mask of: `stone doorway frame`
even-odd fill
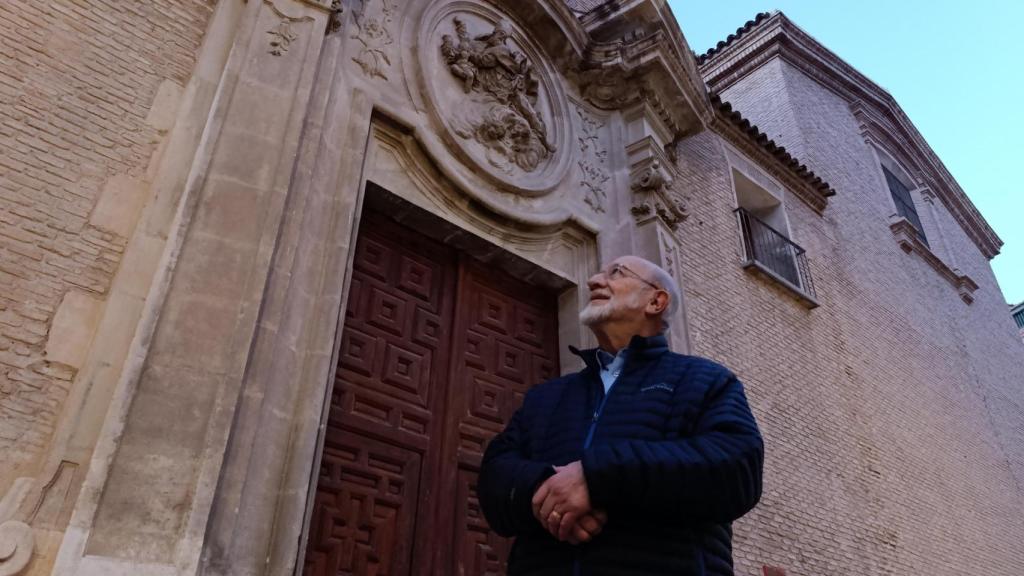
[[[230,567],[259,556],[251,547],[254,538],[264,541],[270,561],[266,574],[296,573],[301,570],[312,509],[329,402],[344,324],[352,258],[364,205],[385,205],[402,212],[399,221],[434,222],[434,236],[481,260],[513,267],[516,274],[532,283],[558,290],[559,372],[578,370],[578,359],[568,352],[567,345],[592,346],[594,337],[579,325],[578,312],[585,301],[586,280],[600,265],[596,232],[579,221],[537,225],[488,212],[442,175],[411,133],[388,116],[371,109],[367,115],[364,153],[352,155],[360,161],[359,177],[337,187],[335,203],[351,207],[351,212],[338,211],[329,238],[315,241],[333,249],[333,255],[322,254],[341,270],[325,272],[333,285],[321,284],[318,301],[308,304],[306,319],[316,327],[305,338],[305,359],[295,361],[291,372],[260,365],[270,350],[270,334],[258,329],[253,345],[252,368],[245,381],[213,502],[203,553],[203,574],[235,574]],[[284,223],[278,251],[297,260],[307,252],[299,235],[313,241],[315,227]],[[298,274],[273,265],[264,302],[270,313],[264,316],[269,329],[270,315],[279,310],[283,321],[290,298],[274,289],[276,277],[287,277],[294,288]],[[286,337],[277,330],[278,345],[287,341],[289,349],[299,348],[298,336]],[[281,410],[292,417],[285,423],[272,415]],[[253,473],[262,469],[276,469],[277,475]],[[277,411],[264,407],[272,397]],[[314,218],[317,210],[310,206],[306,214]],[[267,443],[253,436],[263,432]],[[289,320],[301,326],[298,316]]]

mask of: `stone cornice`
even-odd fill
[[[618,109],[643,101],[656,111],[661,119],[671,130],[676,139],[701,131],[711,118],[711,108],[705,87],[688,46],[674,18],[665,3],[652,0],[636,0],[614,4],[584,16],[581,21],[591,39],[578,71],[582,96],[592,104],[603,109]]]
[[[781,58],[847,101],[862,127],[862,132],[870,133],[876,143],[897,156],[922,184],[932,189],[943,204],[984,255],[990,259],[999,253],[1002,242],[890,94],[826,48],[780,13],[776,12],[704,59],[699,69],[712,92],[720,92],[773,58]]]

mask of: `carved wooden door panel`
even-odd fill
[[[416,515],[421,506],[430,507],[422,495],[431,458],[436,460],[439,421],[433,416],[443,406],[457,268],[454,252],[383,219],[366,214],[357,243],[335,383],[333,389],[305,561],[306,575],[415,575],[413,554]]]
[[[498,536],[489,530],[477,500],[476,481],[483,452],[489,439],[501,431],[531,386],[557,374],[557,317],[554,297],[507,275],[466,262],[460,269],[459,294],[452,362],[450,402],[445,417],[447,425],[445,439],[449,444],[446,485],[455,486],[455,494],[441,501],[441,517],[454,519],[452,556],[440,574],[477,575],[504,574],[511,540]]]
[[[475,482],[483,447],[518,407],[526,388],[554,373],[556,346],[554,298],[515,280],[469,263],[453,250],[372,214],[365,215],[357,244],[347,310],[311,520],[304,569],[306,576],[339,575],[503,574],[509,543],[489,531],[476,503]]]

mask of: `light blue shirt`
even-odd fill
[[[623,348],[614,356],[604,350],[598,349],[597,354],[597,358],[598,362],[601,367],[600,376],[604,386],[605,394],[607,394],[619,376],[625,363],[627,349]]]

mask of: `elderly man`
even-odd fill
[[[590,300],[580,318],[596,335],[599,348],[573,352],[583,358],[584,370],[533,386],[503,432],[491,441],[483,459],[478,491],[485,518],[498,534],[517,537],[509,556],[510,575],[732,575],[731,522],[753,508],[760,498],[764,445],[739,380],[727,368],[706,359],[669,352],[663,331],[680,298],[677,284],[664,270],[642,258],[625,255],[589,279]]]

